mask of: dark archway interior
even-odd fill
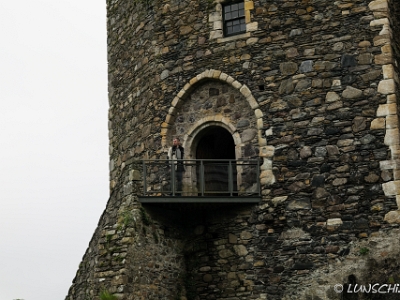
[[[235,160],[235,145],[232,135],[224,128],[216,126],[210,126],[203,130],[200,134],[196,150],[196,159],[211,159],[215,161],[204,161],[204,185],[205,195],[212,196],[222,196],[229,195],[229,173],[228,162],[224,161],[217,161],[228,159]],[[233,164],[231,171],[232,187],[236,190],[237,182],[236,184],[237,178],[236,168]],[[201,179],[199,166],[197,169],[198,185],[199,190],[201,190],[199,185],[200,177]]]
[[[197,145],[196,152],[196,159],[235,159],[235,147],[233,139],[231,134],[225,129],[221,127],[215,126],[210,126],[203,130],[200,134],[200,139]]]

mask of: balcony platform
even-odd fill
[[[144,203],[206,203],[210,204],[215,203],[258,203],[261,201],[261,196],[256,196],[252,195],[250,196],[139,196],[139,202]]]

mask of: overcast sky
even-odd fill
[[[67,294],[82,258],[108,200],[108,141],[107,118],[108,102],[107,93],[106,0],[33,0],[4,1],[0,3],[0,157],[0,300],[24,299],[29,300],[63,300]]]

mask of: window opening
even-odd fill
[[[244,2],[240,2],[238,3],[223,5],[224,29],[225,36],[229,36],[238,34],[246,32],[246,27],[244,7]]]

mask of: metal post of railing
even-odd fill
[[[145,160],[143,160],[143,183],[144,191],[144,195],[147,196],[146,190],[147,192],[147,184],[146,180],[147,176]]]
[[[233,161],[229,160],[228,169],[228,184],[229,192],[230,196],[233,196],[233,173],[232,162]]]
[[[172,196],[175,196],[175,163],[176,162],[172,161],[171,166],[171,182]]]
[[[204,167],[203,160],[200,160],[200,188],[201,196],[204,196],[205,188],[205,184],[204,179],[205,181],[204,171]]]

